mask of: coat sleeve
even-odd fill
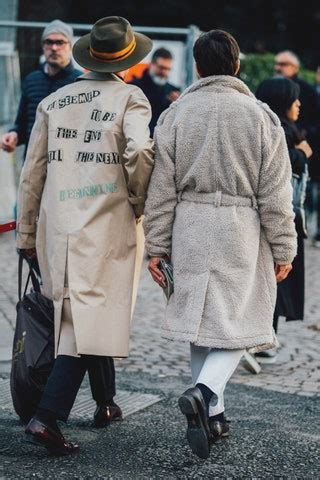
[[[296,255],[297,247],[296,233],[294,221],[294,214],[292,202],[293,192],[291,183],[292,171],[284,131],[278,122],[274,123],[271,119],[267,119],[262,128],[262,159],[257,200],[261,223],[272,249],[274,261],[279,265],[291,263]]]
[[[308,160],[304,152],[300,149],[296,148],[296,144],[300,142],[292,129],[287,127],[286,125],[282,125],[284,129],[288,150],[289,156],[291,162],[292,172],[295,174],[301,175],[305,171],[305,167],[308,166]]]
[[[16,132],[18,136],[18,145],[25,144],[27,141],[27,117],[28,99],[25,92],[25,86],[23,86],[17,114],[14,125],[10,128],[9,132]]]
[[[291,163],[293,173],[300,175],[305,171],[305,167],[308,166],[308,160],[305,154],[302,150],[295,148],[289,148],[289,155]]]
[[[147,190],[154,163],[153,141],[150,137],[149,126],[151,115],[151,107],[146,97],[142,92],[138,91],[129,100],[123,121],[123,129],[126,142],[126,147],[123,155],[124,161],[123,167],[129,194],[129,200],[133,207],[136,217],[139,217],[143,214]]]
[[[172,113],[170,110],[162,114],[166,116],[161,118],[155,130],[155,164],[149,186],[146,204],[144,227],[146,238],[146,249],[149,256],[160,256],[171,255],[171,246],[172,230],[175,213],[175,208],[177,204],[177,195],[175,177],[175,134],[170,117]]]
[[[24,249],[34,248],[36,241],[36,224],[39,213],[42,194],[43,189],[46,178],[47,168],[48,134],[48,130],[45,113],[44,113],[41,102],[37,110],[36,120],[31,135],[25,163],[22,170],[18,192],[17,234],[17,247]]]

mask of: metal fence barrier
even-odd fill
[[[0,88],[5,95],[0,96],[0,125],[12,122],[16,112],[17,102],[19,95],[20,80],[19,59],[21,67],[21,73],[24,77],[25,63],[30,71],[30,65],[35,65],[38,59],[35,53],[39,51],[39,38],[40,34],[39,30],[44,29],[49,22],[14,21],[8,20],[0,20],[0,29],[13,30],[17,35],[9,35],[16,38],[16,42],[0,42]],[[201,32],[197,27],[192,25],[187,28],[173,28],[159,27],[137,26],[133,27],[136,31],[150,36],[154,39],[162,39],[179,40],[184,43],[184,63],[186,69],[183,87],[190,85],[195,79],[196,73],[195,73],[192,50],[195,41]],[[86,24],[70,23],[76,35],[80,35],[91,30],[92,24]],[[17,49],[16,44],[24,45],[29,45],[29,49],[22,48],[23,53]],[[8,50],[5,52],[5,44],[11,44],[11,54]]]

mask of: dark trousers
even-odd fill
[[[40,402],[39,408],[50,411],[60,420],[67,421],[85,374],[88,370],[91,389],[94,400],[100,405],[105,403],[112,399],[115,394],[115,376],[114,363],[112,357],[105,357],[84,355],[78,358],[65,355],[59,355],[55,361],[53,369],[50,375]]]
[[[278,327],[279,315],[275,314],[274,313],[273,322],[273,327],[276,334],[278,330]]]

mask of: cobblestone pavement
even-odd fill
[[[304,322],[280,322],[278,338],[282,346],[276,363],[264,367],[259,375],[250,374],[240,365],[232,378],[232,382],[287,393],[293,393],[306,396],[320,396],[320,351],[319,347],[320,329],[320,250],[307,246],[306,251],[306,313]],[[131,342],[131,353],[128,359],[117,361],[117,371],[127,373],[131,372],[152,374],[155,379],[170,376],[189,376],[189,348],[187,344],[169,342],[161,338],[161,326],[165,305],[163,294],[157,285],[153,283],[145,267],[143,271],[133,323]],[[15,305],[17,298],[17,263],[13,233],[0,236],[0,360],[9,362],[15,317]]]

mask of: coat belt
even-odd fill
[[[213,192],[207,193],[201,193],[193,191],[183,191],[178,193],[178,204],[182,201],[186,201],[199,203],[210,204],[214,205],[215,207],[226,206],[231,206],[250,207],[256,210],[258,206],[256,197],[253,195],[249,197],[245,197],[241,196],[224,194],[220,191]]]

